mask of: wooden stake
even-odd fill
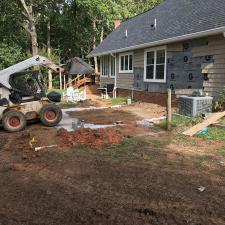
[[[167,130],[169,131],[171,130],[172,120],[172,102],[171,104],[172,100],[172,93],[171,89],[168,89],[168,93],[167,106]]]

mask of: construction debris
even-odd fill
[[[207,189],[205,187],[201,186],[197,189],[201,192],[203,192]]]
[[[135,122],[138,124],[136,125],[149,126],[154,126],[154,122],[155,123],[162,120],[166,119],[166,117],[164,116],[162,117],[154,118],[150,119],[146,119],[139,121]]]
[[[42,149],[51,148],[57,147],[57,145],[52,145],[50,146],[36,147],[35,150],[35,152],[42,150]]]
[[[220,119],[225,116],[225,112],[218,112],[220,113],[215,113],[210,116],[204,121],[203,122],[196,125],[192,127],[184,132],[182,133],[185,135],[189,136],[193,136],[198,132],[199,132],[218,121]]]

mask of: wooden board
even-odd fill
[[[218,112],[220,113],[215,113],[213,114],[207,119],[205,121],[194,126],[182,133],[185,135],[189,136],[193,136],[198,132],[212,124],[216,122],[220,119],[225,116],[225,112]]]

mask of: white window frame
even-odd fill
[[[112,61],[110,60],[110,78],[115,78],[116,70],[116,54],[115,56],[111,56],[112,58],[111,59],[113,58],[114,60],[114,75],[111,74],[112,71],[111,70],[112,67],[111,64]]]
[[[103,55],[102,57],[101,55],[100,62],[100,76],[104,78],[111,77],[109,78],[113,78],[115,77],[115,73],[113,76],[111,73],[112,72],[111,69],[111,58],[115,58],[114,56],[108,55]],[[106,56],[110,57],[109,63],[108,65],[109,69],[108,67],[109,73],[110,74],[103,74],[103,68],[102,70],[103,62],[103,57],[107,57]],[[115,70],[114,70],[116,74],[116,58],[115,60]]]
[[[102,57],[101,55],[100,62],[100,76],[103,77],[108,77],[108,75],[104,74],[103,73],[103,67],[102,69],[103,63],[103,58],[107,55],[103,55]]]
[[[145,49],[144,54],[144,82],[161,83],[166,83],[167,73],[167,48],[166,46],[162,46],[160,47]],[[157,73],[156,69],[157,61],[156,52],[160,50],[165,50],[165,58],[164,75],[164,79],[156,79],[156,71]],[[148,79],[146,78],[147,74],[147,53],[149,52],[154,52],[154,70],[153,79]]]
[[[133,73],[134,58],[133,53],[134,52],[126,52],[128,53],[123,53],[119,54],[119,73]],[[125,65],[125,56],[128,56],[128,70],[121,70],[121,57],[124,56],[124,67]],[[130,66],[130,56],[132,56],[132,70],[129,70]]]

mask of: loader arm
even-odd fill
[[[0,71],[0,84],[1,84],[7,88],[10,89],[9,79],[10,75],[14,74],[15,73],[21,72],[32,67],[36,65],[40,65],[48,68],[58,73],[63,72],[64,70],[64,69],[47,59],[46,57],[40,56],[39,57],[38,55],[33,57],[19,63],[9,67],[5,69]]]

